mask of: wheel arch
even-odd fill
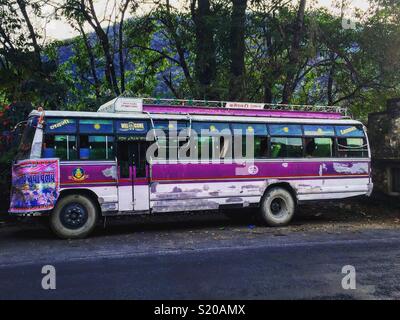
[[[59,201],[66,196],[70,195],[74,195],[76,194],[85,196],[91,200],[95,205],[97,209],[97,212],[100,217],[101,213],[101,207],[99,202],[99,198],[96,193],[91,190],[82,188],[78,189],[65,189],[60,191],[60,194],[57,200],[57,202]]]
[[[290,193],[291,194],[296,205],[298,204],[297,192],[296,191],[290,183],[286,182],[273,182],[275,183],[270,183],[265,190],[260,202],[261,205],[261,203],[263,198],[266,196],[267,192],[273,188],[279,187],[284,189]]]

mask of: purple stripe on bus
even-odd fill
[[[61,183],[74,183],[74,185],[78,185],[82,183],[89,183],[93,181],[100,182],[112,182],[116,180],[115,174],[115,165],[111,164],[102,164],[94,165],[92,164],[88,165],[83,162],[80,163],[66,164],[60,164],[60,169]]]
[[[316,112],[296,111],[274,110],[266,110],[268,109],[260,110],[237,109],[215,108],[208,108],[192,106],[176,106],[148,105],[144,105],[142,109],[146,112],[169,114],[187,114],[214,115],[239,116],[271,117],[294,118],[302,118],[325,119],[341,119],[342,117],[341,113],[329,112]]]
[[[76,189],[83,188],[103,187],[115,187],[118,185],[115,183],[109,183],[105,184],[97,183],[91,183],[71,184],[62,184],[61,182],[60,188],[66,189],[68,188],[72,188]],[[132,186],[132,183],[124,183],[122,184],[118,184],[119,187],[124,186]],[[143,185],[149,185],[149,183],[147,182],[143,183],[143,182],[139,183],[135,183],[134,185],[136,186]]]
[[[364,175],[368,175],[370,168],[369,161],[340,161],[331,160],[322,162],[292,162],[288,161],[276,162],[256,162],[245,166],[237,164],[164,164],[152,164],[152,180],[156,181],[169,180],[196,180],[200,181],[205,180],[214,180],[221,179],[225,180],[246,179],[263,179],[270,178],[285,179],[318,178],[323,178],[347,175],[351,176]],[[97,185],[106,184],[116,184],[115,169],[115,165],[111,164],[103,165],[87,165],[83,162],[69,165],[62,164],[60,167],[61,173],[61,184],[70,184],[76,186],[93,183]],[[135,184],[145,184],[148,182],[138,179]],[[120,180],[120,185],[128,185],[132,182],[128,181],[122,182]]]
[[[248,181],[255,182],[261,182],[266,180],[267,178],[262,179],[258,178],[251,179],[247,178],[227,179],[213,179],[209,179],[201,180],[161,180],[151,179],[150,183],[168,184],[207,183],[216,183],[239,182],[244,182]],[[367,175],[360,175],[356,177],[352,176],[336,176],[327,176],[319,177],[321,176],[293,178],[288,177],[278,178],[273,178],[279,181],[285,181],[308,180],[336,179],[344,180],[342,179],[352,179],[356,178],[367,179],[370,177]],[[114,183],[109,183],[105,184],[99,183],[82,183],[80,184],[61,184],[60,187],[64,189],[69,188],[80,188],[103,187],[114,187],[117,185]],[[123,183],[118,183],[118,186],[132,186],[132,182],[125,182]],[[135,186],[142,185],[148,185],[148,182],[134,183]]]
[[[152,177],[154,180],[183,179],[209,179],[221,177],[229,179],[233,179],[243,177],[255,178],[256,177],[267,177],[272,178],[277,177],[298,178],[306,176],[319,176],[321,177],[333,175],[356,175],[360,174],[369,175],[369,162],[364,161],[346,162],[337,162],[333,161],[317,162],[256,162],[247,166],[243,166],[236,164],[226,164],[222,165],[218,164],[152,164]]]
[[[244,182],[249,181],[254,182],[258,182],[267,180],[272,179],[267,177],[265,178],[254,177],[253,179],[245,177],[246,178],[228,179],[215,179],[209,178],[211,179],[191,180],[162,180],[152,179],[151,182],[155,182],[160,184],[183,183],[216,183],[221,182],[219,183],[232,182]],[[343,175],[338,175],[336,176],[319,176],[297,177],[278,177],[272,178],[280,181],[288,181],[305,180],[340,179],[368,178],[368,175],[349,176]]]
[[[253,181],[259,182],[265,180],[240,179],[235,180],[213,180],[191,181],[184,180],[162,181],[153,181],[148,184],[148,183],[135,184],[134,186],[145,185],[151,185],[151,183],[172,184],[180,184],[199,183],[199,182],[203,183],[234,182],[243,182],[250,181],[255,182]],[[96,187],[116,187],[116,184],[92,184],[72,185],[65,185],[61,184],[60,188],[65,189],[93,188]],[[286,178],[284,179],[276,179],[279,181],[287,181],[308,180],[320,180],[324,178]],[[353,177],[338,176],[340,177],[331,177],[327,179],[341,179],[339,180],[348,179],[353,179]],[[118,186],[130,186],[133,184],[129,184],[121,185],[119,184]],[[367,180],[368,176],[359,176]]]

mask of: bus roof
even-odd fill
[[[264,109],[260,110],[215,108],[208,108],[193,106],[176,106],[154,105],[143,105],[143,111],[152,113],[163,114],[180,114],[203,115],[233,116],[259,117],[295,118],[328,119],[341,119],[344,117],[339,113],[330,112],[304,111],[284,110]]]
[[[173,114],[157,112],[152,113],[147,111],[131,113],[126,112],[122,113],[93,112],[75,111],[50,111],[45,111],[45,117],[60,117],[64,118],[68,117],[83,118],[122,119],[142,119],[186,121],[190,119],[193,121],[228,122],[242,122],[265,123],[300,123],[309,124],[313,123],[340,124],[347,124],[354,125],[361,124],[361,122],[346,118],[304,118],[282,117],[247,116],[215,114],[195,114],[189,113],[183,114]],[[30,116],[39,116],[42,112],[35,110],[31,112]]]
[[[99,107],[98,112],[117,113],[139,113],[137,112],[164,114],[207,115],[230,116],[268,117],[272,118],[275,117],[280,118],[341,119],[346,117],[346,109],[338,106],[295,105],[279,104],[273,104],[246,102],[235,102],[217,101],[195,100],[161,99],[153,98],[137,98],[121,96],[114,99],[106,103]]]

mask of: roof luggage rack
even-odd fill
[[[347,117],[347,108],[336,106],[305,105],[287,104],[275,104],[265,103],[243,102],[217,101],[186,99],[171,99],[144,97],[134,97],[124,94],[100,106],[97,112],[152,112],[205,114],[208,113],[223,114],[228,115],[228,113],[239,115],[251,114],[259,116],[287,116],[312,118],[314,113],[319,118],[324,117],[324,113],[328,117],[344,118]]]
[[[347,112],[347,108],[338,106],[305,105],[289,104],[253,103],[255,102],[239,102],[217,101],[186,99],[172,99],[150,98],[141,98],[143,101],[143,105],[161,105],[165,106],[188,107],[222,108],[228,108],[235,109],[235,105],[237,109],[279,110],[292,111],[324,112],[333,113],[339,113],[345,116]],[[249,107],[244,107],[246,105]]]

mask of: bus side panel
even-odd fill
[[[60,166],[61,178],[61,185],[60,183],[61,190],[72,190],[76,189],[77,191],[82,189],[89,190],[95,193],[98,198],[102,211],[114,211],[118,210],[118,206],[116,166],[115,162],[85,161],[81,161],[79,162],[61,162]]]
[[[369,189],[369,159],[363,159],[352,161],[341,159],[319,161],[306,159],[288,160],[274,160],[258,161],[246,165],[230,164],[152,164],[152,176],[150,192],[150,202],[154,212],[163,211],[195,210],[216,209],[225,204],[242,204],[246,206],[253,203],[258,203],[268,186],[275,183],[286,182],[293,188],[299,200],[310,200],[344,198],[359,195],[367,194]]]
[[[235,205],[240,204],[244,206],[248,206],[254,203],[258,203],[265,189],[265,180],[249,181],[239,181],[231,180],[226,182],[216,181],[188,182],[153,182],[151,185],[150,200],[152,208],[154,212],[203,210],[210,210],[217,209],[221,206],[226,205]]]
[[[290,180],[291,184],[296,191],[298,200],[302,201],[313,200],[334,199],[338,199],[368,194],[369,190],[369,178],[367,177],[356,178],[352,177],[349,178],[343,177],[338,178],[330,177],[325,179],[296,180]]]

